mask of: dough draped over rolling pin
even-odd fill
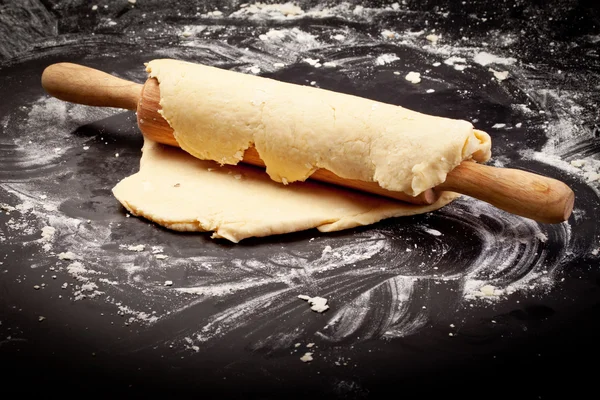
[[[311,181],[303,182],[318,168],[327,169],[342,178],[376,182],[385,189],[416,195],[444,181],[448,172],[464,160],[487,161],[490,156],[490,137],[484,132],[476,131],[469,122],[425,115],[397,106],[315,88],[284,83],[273,80],[175,60],[163,59],[150,61],[146,66],[150,77],[156,77],[160,83],[161,113],[173,129],[181,150],[145,139],[139,172],[122,180],[113,189],[114,196],[134,215],[149,219],[167,228],[179,231],[213,231],[212,237],[238,242],[242,239],[288,233],[313,228],[327,232],[371,224],[386,218],[419,214],[439,209],[460,195],[444,191],[433,205],[416,205]],[[268,171],[239,163],[249,146],[255,146]]]
[[[266,167],[266,172],[274,181],[286,184],[305,180],[318,168],[329,170],[341,178],[377,182],[382,188],[415,196],[443,182],[450,171],[464,160],[484,162],[490,158],[491,139],[487,133],[475,130],[472,124],[466,121],[427,115],[398,106],[317,88],[281,82],[275,80],[172,59],[157,59],[147,63],[147,73],[159,81],[162,108],[160,112],[174,130],[174,136],[182,149],[200,159],[213,160],[223,165],[234,165],[242,160],[245,150],[254,145]]]

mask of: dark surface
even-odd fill
[[[560,106],[537,98],[531,86],[576,92],[580,113],[579,130],[593,133],[561,154],[566,160],[598,155],[598,92],[600,65],[597,43],[588,37],[600,33],[597,5],[585,1],[521,2],[513,6],[503,2],[408,2],[408,12],[399,15],[381,14],[366,22],[336,18],[275,22],[202,22],[218,26],[200,39],[223,47],[188,47],[176,31],[183,25],[200,24],[195,11],[226,10],[223,2],[190,2],[172,7],[164,1],[97,2],[117,24],[107,26],[85,1],[31,1],[18,3],[0,2],[0,32],[11,38],[1,45],[0,116],[10,116],[0,132],[0,203],[19,204],[15,191],[25,195],[44,193],[59,206],[51,213],[90,223],[93,229],[62,227],[52,255],[38,249],[39,229],[53,220],[22,212],[32,233],[12,233],[9,222],[20,210],[0,215],[2,234],[0,244],[0,369],[6,388],[18,379],[29,383],[17,390],[84,398],[106,391],[125,397],[132,394],[235,398],[350,398],[422,397],[433,394],[466,398],[578,398],[586,390],[597,391],[600,321],[600,276],[598,258],[590,252],[599,246],[597,187],[551,165],[521,158],[520,149],[541,150],[547,141],[542,121],[558,122]],[[145,76],[141,63],[169,52],[174,57],[240,70],[249,65],[238,50],[246,46],[261,54],[250,38],[273,27],[294,27],[316,34],[335,27],[373,35],[355,44],[297,52],[296,60],[317,55],[326,60],[346,60],[343,71],[313,68],[297,61],[279,70],[263,70],[262,75],[301,84],[316,80],[321,87],[401,105],[432,114],[478,121],[477,127],[493,135],[494,155],[511,166],[553,176],[571,185],[577,194],[576,213],[569,221],[569,234],[563,225],[542,226],[463,200],[428,215],[384,221],[374,226],[326,235],[312,231],[263,239],[251,239],[237,245],[209,239],[208,235],[180,235],[127,216],[109,191],[121,179],[137,171],[141,141],[132,112],[86,113],[80,108],[48,116],[45,129],[32,111],[44,101],[38,78],[46,65],[65,60],[92,66],[141,83]],[[474,67],[466,75],[450,70],[431,72],[435,98],[391,74],[395,67],[366,64],[367,56],[393,52],[409,69],[424,71],[433,58],[407,46],[380,43],[375,39],[381,28],[418,31],[427,21],[451,41],[467,35],[473,45],[514,33],[516,40],[507,46],[492,43],[492,50],[520,59],[522,75],[482,90],[480,83],[490,81],[487,68]],[[366,246],[375,233],[391,245],[371,258],[335,270],[304,277],[270,310],[246,309],[251,320],[190,350],[182,338],[194,335],[214,315],[286,286],[275,278],[278,272],[298,267],[272,261],[281,253],[315,261],[325,247]],[[500,286],[548,268],[556,284],[536,295],[518,292],[492,305],[464,302],[459,293],[476,263],[500,264],[515,254],[508,269],[489,279]],[[105,297],[74,301],[59,285],[70,276],[62,269],[57,280],[48,279],[60,251],[72,250],[83,256],[87,264],[121,285],[105,288]],[[228,296],[200,301],[161,290],[162,282],[173,279],[176,287],[193,287],[203,282],[243,282],[261,275],[273,278],[267,285]],[[333,313],[366,293],[372,296],[366,321],[348,336],[322,328]],[[397,297],[390,293],[394,279],[419,276],[401,321],[385,326]],[[117,313],[119,303],[153,309],[163,318],[154,324],[129,323]],[[147,254],[133,256],[117,247],[119,243],[161,245],[170,258],[160,265]],[[505,131],[491,128],[499,121],[515,124],[524,118],[509,106],[522,102],[549,114],[531,116],[524,128]],[[323,314],[311,313],[305,303],[293,299],[299,293],[329,297],[332,309]],[[403,329],[421,318],[423,306],[427,308],[426,322],[411,334],[386,340],[384,332],[397,326]],[[293,343],[317,343],[314,362],[303,364]],[[151,268],[127,276],[120,267],[129,263]],[[212,271],[197,270],[198,259],[216,260]],[[442,239],[423,233],[419,226],[439,230]],[[50,158],[38,156],[59,146],[65,150]],[[263,260],[268,268],[259,269],[243,260]],[[438,283],[435,273],[459,278]],[[414,244],[419,246],[408,258],[403,250]],[[457,336],[449,336],[449,324],[457,325]],[[432,249],[452,249],[432,258]],[[536,231],[548,236],[545,242],[535,239]],[[369,273],[372,264],[388,269]],[[38,291],[31,288],[40,282],[48,284]],[[36,151],[26,150],[30,138]],[[303,2],[303,10],[318,3]],[[237,10],[237,1],[225,4]],[[243,269],[229,260],[241,260]],[[348,365],[335,365],[341,357]],[[444,18],[434,11],[451,13]]]

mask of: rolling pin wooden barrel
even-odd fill
[[[556,179],[517,169],[501,168],[489,166],[470,161],[465,161],[450,171],[443,183],[416,196],[385,190],[376,183],[341,178],[329,171],[322,169],[316,171],[311,175],[310,179],[400,200],[415,204],[432,204],[437,198],[437,193],[443,191],[452,191],[476,198],[508,212],[544,223],[559,223],[568,219],[571,214],[574,203],[574,192],[564,183]],[[143,135],[151,140],[164,144],[179,147],[173,135],[173,129],[160,113],[160,87],[156,78],[150,78],[143,84],[128,81],[89,67],[70,63],[57,63],[47,67],[42,74],[42,85],[48,94],[65,101],[84,105],[119,108],[136,111],[138,124]],[[242,162],[261,167],[265,166],[254,148],[250,147],[244,154]]]

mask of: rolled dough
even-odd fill
[[[160,84],[162,114],[174,130],[174,135],[181,148],[198,158],[233,165],[242,160],[245,150],[254,145],[266,167],[266,171],[274,181],[286,183],[306,180],[317,168],[324,168],[343,178],[378,183],[382,188],[394,191],[401,191],[414,196],[443,182],[448,172],[468,158],[482,163],[490,158],[491,139],[487,133],[475,130],[470,122],[423,114],[398,106],[308,86],[303,86],[197,64],[170,59],[159,59],[148,62],[147,69],[150,77],[156,77]]]
[[[444,181],[448,172],[465,159],[484,162],[490,158],[490,136],[475,129],[469,122],[425,115],[401,107],[311,87],[284,83],[273,80],[170,59],[159,59],[147,63],[148,76],[157,78],[160,84],[162,114],[174,130],[174,136],[183,150],[145,140],[139,172],[120,181],[113,190],[114,195],[132,214],[144,217],[170,229],[181,231],[213,231],[212,237],[238,242],[244,238],[280,234],[315,228],[325,233],[374,223],[385,218],[417,214],[435,210],[454,200],[458,194],[445,191],[434,205],[418,206],[305,180],[318,168],[324,168],[343,178],[375,182],[385,189],[416,195]],[[254,146],[266,165],[266,171],[238,163],[249,146]]]
[[[264,170],[241,164],[237,166],[221,166],[215,162],[200,160],[179,149],[157,143],[146,139],[143,146],[139,172],[120,181],[113,189],[114,196],[134,215],[149,219],[167,228],[179,231],[213,231],[212,238],[224,238],[236,243],[245,238],[281,234],[315,228],[323,232],[336,231],[377,222],[385,218],[418,214],[438,209],[459,196],[455,193],[444,192],[437,202],[428,206],[416,206],[310,181],[293,183],[286,186],[271,180]]]

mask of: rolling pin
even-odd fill
[[[331,172],[321,168],[311,175],[310,179],[387,197],[415,204],[431,204],[437,200],[439,191],[451,191],[479,199],[505,211],[544,223],[560,223],[568,219],[571,214],[574,203],[574,192],[565,184],[558,180],[521,170],[488,166],[470,161],[464,161],[448,173],[445,182],[416,196],[411,196],[401,192],[393,192],[382,188],[376,183],[341,178]],[[95,69],[73,63],[58,63],[49,66],[44,70],[41,79],[43,87],[47,93],[61,100],[84,105],[119,108],[136,111],[138,126],[145,137],[159,143],[179,147],[173,135],[173,129],[160,113],[160,89],[158,81],[154,78],[150,78],[143,84],[125,80]],[[266,167],[253,146],[244,153],[243,162],[255,166]]]

